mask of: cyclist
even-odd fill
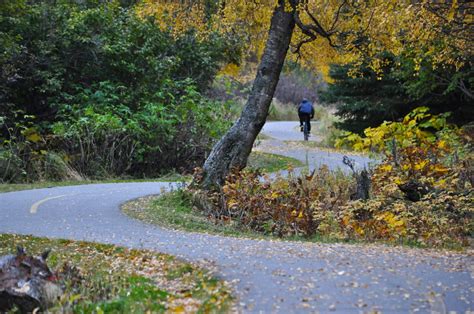
[[[302,101],[298,106],[298,114],[300,121],[300,127],[301,133],[303,130],[303,122],[306,121],[308,125],[308,133],[310,132],[311,128],[310,119],[314,119],[314,109],[313,105],[310,101],[305,98],[304,97]]]

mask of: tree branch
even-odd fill
[[[330,30],[330,32],[334,31],[334,29],[339,19],[340,13],[343,7],[348,3],[347,0],[344,0],[339,7],[337,11],[333,22],[329,30]]]
[[[474,95],[472,91],[467,87],[466,86],[463,80],[459,80],[459,83],[457,85],[460,90],[468,97],[471,99],[474,99]]]

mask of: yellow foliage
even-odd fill
[[[37,133],[32,133],[28,135],[27,134],[26,139],[29,141],[35,143],[39,142],[41,140],[41,136]]]
[[[472,51],[472,45],[469,39],[471,35],[468,27],[460,27],[472,19],[463,7],[457,4],[446,7],[434,4],[428,1],[364,1],[354,5],[344,5],[341,11],[342,0],[310,0],[300,2],[296,9],[291,6],[289,1],[285,1],[285,10],[289,12],[295,10],[304,24],[314,24],[313,18],[317,20],[321,27],[332,34],[330,42],[322,36],[318,36],[313,41],[303,45],[298,55],[292,53],[287,57],[291,60],[298,61],[307,68],[319,70],[327,78],[329,63],[353,63],[357,65],[362,55],[368,55],[373,62],[369,65],[379,76],[385,61],[376,56],[382,51],[389,51],[398,55],[408,47],[416,66],[429,55],[435,65],[450,64],[460,67],[469,62]],[[274,0],[229,0],[219,2],[212,15],[209,11],[208,1],[144,0],[137,6],[137,14],[142,17],[154,16],[158,25],[178,36],[190,28],[196,29],[201,36],[207,36],[212,32],[235,34],[244,39],[248,56],[261,56],[265,45],[272,15],[278,1]],[[308,38],[300,28],[296,27],[292,39],[292,48],[300,42]],[[370,39],[363,46],[359,39],[361,35]]]
[[[163,30],[168,31],[177,37],[192,28],[196,30],[200,36],[207,36],[211,30],[208,22],[205,16],[205,5],[199,1],[191,2],[172,1],[162,0],[144,0],[136,7],[136,11],[139,16],[143,18],[153,16],[158,26]]]
[[[37,132],[36,128],[32,127],[22,130],[21,133],[24,137],[25,135],[26,140],[33,143],[38,143],[42,139],[41,135]]]
[[[382,171],[391,171],[393,169],[392,165],[388,164],[385,164],[381,166],[378,168]]]
[[[237,77],[238,76],[240,71],[240,67],[237,65],[233,63],[231,63],[226,65],[220,70],[219,75],[225,75],[233,77]]]
[[[417,170],[423,170],[425,167],[429,162],[428,160],[424,160],[420,161],[421,162],[415,164],[414,169]]]
[[[446,148],[446,141],[444,140],[440,140],[437,145],[438,148],[442,149]]]
[[[227,202],[227,206],[230,208],[232,208],[237,205],[238,205],[238,201],[237,201],[234,199],[229,199]]]
[[[433,171],[439,174],[445,174],[449,172],[449,171],[450,170],[442,165],[438,164],[434,166]]]

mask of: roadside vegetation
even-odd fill
[[[112,312],[131,313],[142,313],[151,312],[155,313],[174,312],[197,313],[217,313],[229,311],[233,304],[230,289],[224,282],[215,278],[207,271],[196,265],[184,262],[169,255],[161,254],[145,250],[132,250],[117,246],[70,240],[53,240],[28,236],[1,234],[0,239],[0,255],[14,254],[17,246],[23,246],[29,254],[39,254],[47,249],[52,249],[47,263],[55,273],[65,292],[61,298],[47,312],[90,313],[108,313]]]
[[[270,173],[275,172],[286,169],[290,167],[301,167],[305,165],[302,162],[296,159],[284,156],[269,153],[259,152],[255,151],[250,154],[248,161],[248,168],[250,169],[257,170],[263,173]]]
[[[320,102],[328,104],[334,104],[336,108],[335,114],[338,118],[334,126],[340,129],[360,134],[368,127],[375,127],[386,121],[398,121],[415,108],[421,106],[428,106],[433,114],[452,112],[447,121],[460,126],[471,122],[474,115],[472,103],[472,87],[462,88],[463,80],[472,80],[472,68],[467,64],[461,67],[457,67],[451,64],[434,65],[433,57],[428,54],[420,60],[411,60],[410,57],[413,52],[409,47],[399,55],[395,55],[387,52],[378,54],[382,65],[377,71],[371,64],[373,58],[366,57],[359,60],[357,64],[331,65],[329,74],[331,81],[326,89],[320,92]]]
[[[238,55],[238,46],[230,53],[229,40],[218,33],[201,40],[191,29],[177,36],[159,27],[154,18],[139,18],[132,6],[113,1],[102,2],[92,1],[71,2],[63,0],[53,6],[49,1],[26,2],[9,0],[0,5],[0,67],[0,182],[13,183],[44,181],[97,179],[126,176],[138,178],[155,177],[171,171],[188,172],[203,162],[206,154],[231,123],[225,116],[224,106],[202,95],[214,78],[221,64]]]
[[[4,192],[8,192],[44,188],[48,188],[60,186],[66,186],[90,184],[118,183],[141,182],[187,182],[192,179],[192,175],[183,175],[176,173],[169,173],[169,174],[155,178],[133,179],[125,179],[117,178],[113,179],[91,180],[80,180],[70,181],[66,180],[58,181],[37,181],[30,183],[4,183],[0,184],[0,193]],[[303,163],[296,159],[268,153],[258,152],[252,152],[248,161],[248,167],[251,169],[258,169],[263,172],[275,172],[286,169],[290,166],[295,167],[303,166]]]
[[[291,239],[297,238],[310,240],[357,241],[412,245],[426,247],[462,248],[469,245],[474,232],[473,218],[474,214],[472,132],[469,128],[460,129],[446,122],[447,115],[431,115],[426,108],[418,108],[405,117],[402,122],[385,123],[376,128],[367,129],[365,138],[354,134],[347,134],[338,144],[351,146],[358,150],[377,151],[385,156],[384,160],[370,171],[370,190],[366,197],[358,197],[361,173],[356,171],[352,175],[329,171],[326,167],[298,176],[291,173],[286,177],[270,178],[252,170],[231,174],[221,190],[205,196],[198,190],[181,190],[142,204],[133,216],[152,223],[164,223],[169,227],[183,228],[187,230],[215,232],[224,234],[272,236]],[[200,179],[199,171],[195,176],[195,181]],[[201,201],[210,200],[211,204]]]
[[[240,236],[255,237],[263,236],[251,230],[245,231],[234,224],[230,223],[224,223],[210,218],[193,206],[192,197],[183,186],[182,188],[155,196],[145,197],[130,201],[122,205],[121,210],[131,217],[147,223],[157,225],[168,228],[194,232],[198,232],[240,237]]]

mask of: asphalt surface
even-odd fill
[[[418,312],[423,313],[455,311],[461,313],[474,310],[473,266],[474,260],[472,254],[463,254],[377,245],[322,244],[242,239],[170,230],[145,224],[125,216],[119,209],[121,204],[131,199],[160,192],[174,187],[168,183],[120,183],[62,187],[5,193],[0,194],[0,233],[12,233],[110,243],[130,247],[151,249],[179,256],[192,261],[208,261],[215,264],[218,270],[218,275],[234,284],[241,311],[245,313],[291,313],[324,312],[353,313],[379,311],[386,313]]]
[[[331,170],[340,170],[346,172],[351,172],[350,168],[343,164],[343,158],[346,154],[354,163],[355,169],[360,170],[364,168],[369,168],[371,164],[375,163],[376,161],[365,156],[351,154],[347,154],[319,148],[314,144],[322,139],[317,134],[310,137],[309,142],[305,144],[303,140],[303,135],[299,129],[299,122],[295,121],[281,121],[277,122],[267,122],[261,132],[270,138],[262,141],[256,145],[255,150],[273,153],[297,159],[303,162],[310,170],[319,168],[324,165]],[[316,133],[320,123],[316,121],[312,123],[312,133]]]

